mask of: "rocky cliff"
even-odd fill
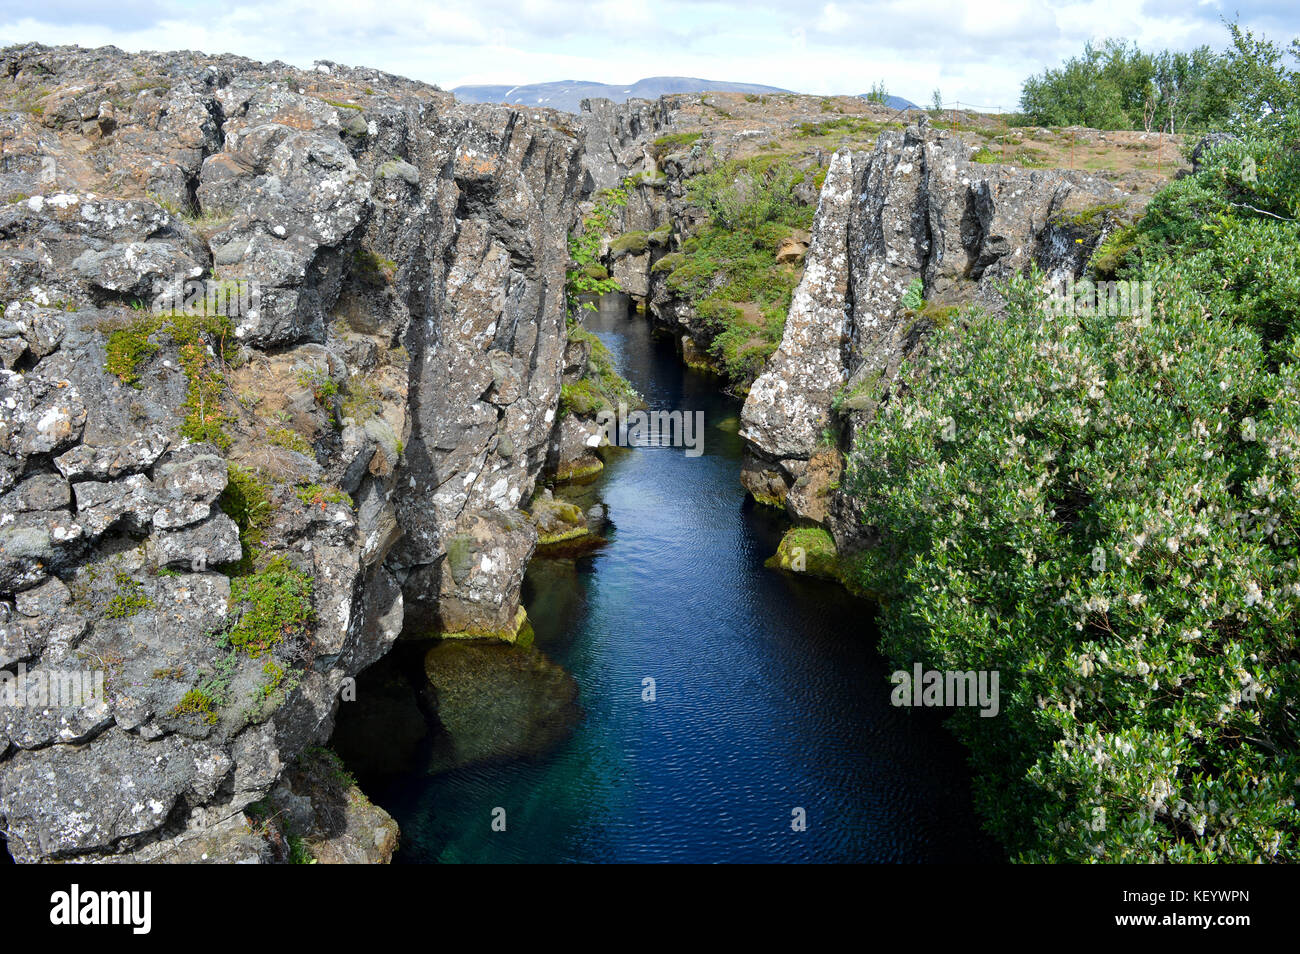
[[[564,366],[566,234],[588,174],[581,163],[582,142],[554,113],[460,104],[439,89],[374,71],[319,63],[314,71],[199,54],[140,54],[31,45],[0,51],[0,356],[0,667],[34,687],[44,676],[83,671],[101,674],[105,691],[77,707],[57,706],[32,691],[0,708],[0,815],[9,853],[18,860],[261,858],[277,856],[245,811],[267,804],[301,828],[360,831],[361,857],[391,854],[392,828],[378,809],[352,816],[328,807],[347,800],[302,768],[303,753],[326,740],[353,675],[384,654],[403,629],[512,638],[523,622],[518,589],[537,534],[522,513],[547,455]]]
[[[974,148],[948,131],[935,129],[925,118],[901,131],[884,131],[872,150],[837,152],[830,162],[815,221],[807,265],[793,299],[780,346],[744,401],[741,434],[751,452],[741,479],[758,501],[784,506],[796,521],[821,525],[831,532],[840,551],[860,549],[865,542],[850,501],[838,493],[842,449],[851,446],[855,432],[870,425],[877,404],[886,397],[904,361],[916,355],[931,334],[943,334],[963,307],[1001,308],[996,284],[1034,264],[1051,278],[1080,277],[1097,245],[1118,225],[1134,218],[1145,202],[1143,196],[1102,177],[1078,171],[1028,169],[1017,165],[972,161]]]

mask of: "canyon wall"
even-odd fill
[[[333,831],[341,857],[381,860],[393,851],[392,826],[380,810],[334,812],[301,764],[326,739],[352,676],[385,653],[403,629],[512,638],[523,623],[518,588],[537,535],[523,513],[547,454],[564,363],[566,238],[578,195],[591,179],[580,160],[582,144],[561,114],[458,104],[449,93],[377,71],[318,64],[315,70],[193,54],[139,54],[30,45],[0,51],[0,303],[0,649],[0,667],[33,686],[67,671],[103,673],[104,693],[77,709],[30,702],[0,707],[0,826],[16,860],[270,859],[279,851],[243,814],[269,799],[301,829]],[[237,300],[228,322],[176,307],[196,281]]]
[[[786,508],[796,522],[825,526],[843,554],[869,544],[849,499],[838,491],[844,454],[897,382],[901,365],[921,352],[929,335],[949,333],[952,320],[968,305],[995,311],[1003,307],[997,285],[1034,264],[1051,280],[1080,277],[1095,248],[1116,225],[1134,218],[1145,199],[1099,176],[1077,171],[1039,169],[972,161],[973,147],[949,131],[934,129],[923,116],[918,124],[881,134],[873,150],[835,153],[820,198],[805,271],[793,298],[780,346],[745,398],[740,433],[750,452],[741,480],[757,500]]]

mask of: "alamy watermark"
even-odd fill
[[[892,673],[891,680],[895,687],[890,695],[893,706],[915,707],[979,707],[981,717],[995,717],[1000,710],[999,671],[952,671],[924,670],[920,663],[915,663],[911,673],[901,670]]]
[[[80,708],[96,703],[104,702],[104,672],[100,670],[37,671],[29,672],[25,664],[19,663],[16,673],[0,670],[0,706],[15,707],[29,707]]]
[[[1128,317],[1150,317],[1153,301],[1153,286],[1151,281],[1126,280],[1096,281],[1086,278],[1075,280],[1072,276],[1048,284],[1047,309],[1058,315]]]
[[[596,414],[596,424],[602,430],[605,441],[611,446],[628,447],[684,447],[686,457],[698,457],[703,453],[704,411],[629,410],[627,404],[620,402],[616,410],[602,410]]]

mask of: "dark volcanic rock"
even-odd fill
[[[0,173],[0,387],[0,665],[44,672],[92,670],[104,674],[104,697],[76,707],[10,708],[0,726],[0,822],[15,858],[183,860],[223,853],[247,861],[279,857],[244,840],[226,822],[270,794],[303,751],[328,739],[344,682],[382,656],[400,633],[408,601],[426,601],[447,627],[480,633],[518,629],[520,580],[537,535],[518,507],[532,496],[556,418],[565,346],[566,236],[585,182],[580,143],[553,112],[467,105],[439,89],[372,70],[321,64],[313,72],[226,56],[27,46],[0,50],[0,126],[6,157]],[[249,611],[218,566],[262,574],[275,558],[311,580],[311,616],[289,636],[248,652],[223,640]],[[185,304],[194,287],[208,317]]]
[[[1036,263],[1049,277],[1078,276],[1096,245],[1122,214],[1132,215],[1144,200],[1086,173],[971,162],[971,146],[924,121],[903,131],[882,133],[874,151],[835,154],[823,188],[804,274],[793,300],[780,346],[743,405],[741,434],[751,453],[741,478],[758,501],[788,506],[795,517],[826,524],[841,545],[852,546],[859,529],[829,485],[838,479],[838,462],[824,461],[815,474],[806,473],[829,428],[840,426],[831,408],[838,398],[849,441],[854,429],[870,425],[876,401],[906,360],[917,353],[945,308],[975,302],[995,311],[1001,305],[993,284]],[[918,281],[928,307],[917,314],[902,305],[903,295]],[[1119,210],[1095,216],[1078,214],[1099,208]]]

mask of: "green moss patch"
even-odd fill
[[[765,562],[766,566],[830,580],[840,580],[840,568],[837,550],[833,539],[827,531],[820,527],[805,527],[789,529],[782,540],[777,552]]]
[[[611,241],[610,252],[614,257],[643,254],[647,249],[649,244],[648,233],[643,231],[631,231],[623,234]]]
[[[143,610],[154,606],[153,601],[145,594],[143,585],[126,573],[118,573],[114,579],[118,589],[107,605],[104,615],[114,619],[122,619],[134,616]]]
[[[187,380],[187,394],[183,403],[184,417],[180,431],[185,438],[197,442],[209,442],[225,450],[232,443],[224,428],[234,419],[224,411],[222,400],[226,385],[224,368],[235,356],[233,327],[229,317],[221,315],[177,313],[166,314],[143,313],[124,326],[111,329],[107,339],[105,370],[129,386],[140,388],[140,372],[143,364],[161,349],[156,337],[163,334],[178,351],[181,365]]]
[[[231,605],[237,609],[239,615],[228,631],[229,643],[253,657],[262,655],[289,638],[306,634],[313,612],[312,605],[313,579],[295,568],[283,557],[274,557],[262,571],[231,579]]]
[[[488,630],[440,631],[433,634],[439,639],[492,640],[526,646],[532,644],[534,632],[524,607],[519,606],[512,627],[499,630]]]
[[[611,353],[598,337],[580,326],[569,328],[569,340],[589,343],[590,351],[587,368],[582,377],[576,381],[563,384],[561,390],[560,413],[591,417],[603,411],[614,411],[621,402],[631,408],[643,406],[643,401],[629,382],[616,371]]]
[[[653,141],[650,148],[651,154],[658,165],[665,157],[674,153],[683,151],[702,138],[702,132],[684,132],[669,134],[659,137]]]

